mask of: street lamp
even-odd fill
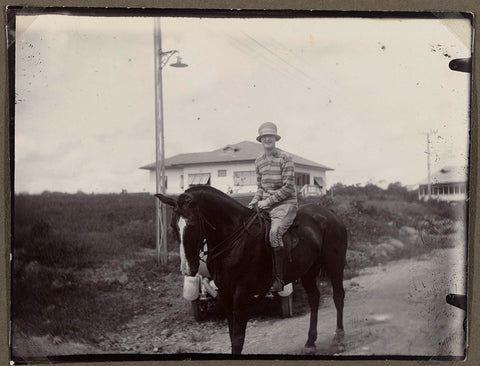
[[[177,56],[177,62],[170,64],[171,67],[182,68],[187,67],[188,65],[181,62],[181,57],[179,56]]]
[[[154,48],[155,82],[155,125],[156,147],[156,193],[160,193],[165,194],[165,166],[164,143],[164,132],[162,70],[172,56],[178,54],[178,50],[162,51],[161,38],[160,18],[154,18]],[[166,265],[168,258],[166,236],[166,206],[158,200],[155,200],[156,204],[156,236],[157,264]],[[177,62],[170,65],[173,67],[187,67],[188,65],[182,63],[181,58],[177,55]]]

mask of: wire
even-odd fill
[[[246,37],[251,40],[256,44],[281,61],[281,62],[295,70],[305,77],[309,80],[313,79],[307,74],[297,67],[293,65],[280,56],[276,53],[271,50],[263,44],[254,38],[247,34],[243,32],[241,33],[245,35],[245,37]]]

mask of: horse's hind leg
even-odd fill
[[[301,277],[302,285],[307,293],[310,310],[310,324],[307,341],[305,347],[307,351],[313,351],[315,348],[315,342],[317,338],[317,332],[318,310],[320,297],[320,293],[317,286],[316,279],[319,272],[320,266],[319,262],[317,262]]]
[[[336,335],[335,338],[337,341],[341,341],[344,335],[343,316],[344,303],[345,293],[343,285],[343,266],[339,266],[327,265],[327,272],[329,273],[331,281],[333,293],[333,298],[337,313]]]

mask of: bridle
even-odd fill
[[[219,243],[210,246],[208,250],[203,250],[204,246],[200,249],[200,260],[206,263],[206,262],[203,258],[208,255],[209,259],[212,260],[229,251],[233,250],[240,242],[241,237],[246,233],[251,236],[256,237],[263,234],[265,225],[264,223],[265,217],[261,210],[255,205],[255,210],[245,222],[244,222]],[[204,239],[202,244],[206,243],[206,226],[209,226],[212,230],[217,230],[215,226],[209,222],[200,208],[197,208],[197,215],[199,223],[199,237]],[[256,234],[252,234],[249,230],[256,220],[259,222],[261,230]]]

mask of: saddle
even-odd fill
[[[301,225],[301,215],[302,214],[298,213],[292,224],[285,234],[283,235],[282,240],[283,241],[285,254],[289,261],[292,262],[291,251],[297,246],[299,242],[299,238],[298,231]],[[269,235],[271,224],[271,219],[269,213],[265,211],[258,212],[259,216],[263,222],[264,230],[264,243],[268,246],[268,250],[271,250]],[[320,214],[315,214],[311,215],[308,215],[308,219],[313,220],[318,227],[322,229],[326,228],[328,219],[324,216]],[[303,219],[307,218],[307,216],[303,215]]]
[[[282,239],[284,245],[284,249],[286,257],[288,258],[289,262],[292,262],[291,252],[297,245],[299,241],[298,235],[296,233],[296,229],[300,226],[296,218],[291,226],[283,236]],[[264,223],[264,242],[267,246],[269,251],[271,248],[269,237],[270,230],[271,224],[271,219],[269,213],[265,211],[260,212],[260,216]]]

